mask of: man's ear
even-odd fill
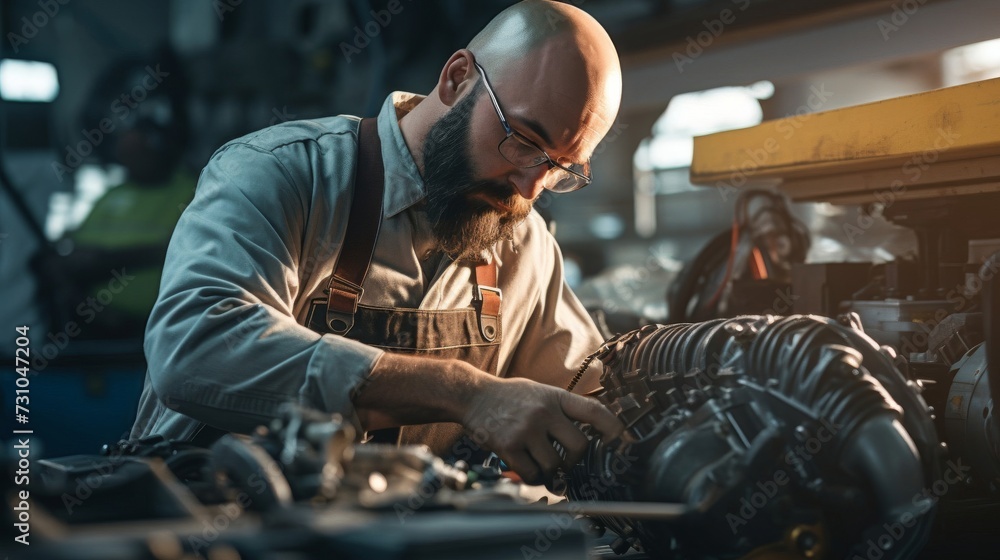
[[[437,87],[439,98],[442,104],[449,107],[453,106],[464,91],[472,86],[478,75],[473,63],[474,55],[467,49],[461,49],[454,53],[445,64],[442,70]]]

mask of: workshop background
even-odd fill
[[[143,324],[156,292],[159,265],[173,224],[193,194],[199,170],[218,146],[237,136],[284,121],[338,114],[373,115],[390,90],[429,92],[446,58],[511,1],[411,0],[256,0],[5,0],[0,7],[0,182],[0,314],[2,355],[13,355],[15,326],[29,325],[33,343],[32,422],[47,456],[89,452],[128,433],[144,376]],[[984,0],[813,0],[580,0],[574,2],[608,28],[623,61],[624,93],[619,117],[593,157],[594,184],[564,197],[545,194],[537,205],[564,250],[569,281],[588,308],[610,323],[663,322],[670,316],[667,287],[706,244],[731,226],[737,195],[724,189],[690,184],[692,137],[789,117],[804,124],[811,114],[1000,76],[1000,3]],[[789,208],[810,233],[804,262],[884,262],[914,256],[916,235],[875,215],[870,235],[853,240],[844,225],[856,221],[860,206],[796,202]],[[4,426],[12,421],[11,398],[0,401]],[[2,370],[2,392],[14,387],[12,370]]]
[[[0,210],[0,315],[6,333],[22,323],[32,327],[37,369],[35,418],[52,454],[83,452],[124,435],[131,422],[143,378],[142,325],[156,292],[157,268],[173,222],[193,194],[198,172],[216,148],[231,138],[280,122],[336,114],[373,115],[390,90],[429,92],[445,59],[511,1],[402,0],[389,12],[387,2],[302,0],[257,2],[230,0],[112,1],[6,0],[0,12],[4,40],[0,52],[2,206]],[[693,136],[754,125],[764,120],[828,110],[1000,76],[999,13],[996,2],[969,0],[911,2],[743,0],[583,0],[574,3],[594,15],[611,33],[624,65],[624,93],[620,115],[593,158],[594,184],[569,196],[544,195],[536,207],[551,222],[567,259],[570,282],[587,305],[662,320],[667,317],[666,285],[709,239],[729,226],[736,197],[718,189],[692,186],[688,179]],[[808,262],[882,261],[914,251],[912,233],[884,223],[885,234],[849,243],[840,224],[850,222],[853,208],[803,203],[794,209],[814,231]],[[139,138],[149,153],[123,153],[122,145]],[[121,271],[137,278],[112,294]],[[106,263],[87,249],[119,251]],[[0,341],[5,351],[13,349],[13,334]]]

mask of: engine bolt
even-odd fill
[[[804,425],[800,425],[795,428],[795,432],[796,438],[800,441],[805,441],[809,436],[809,432]]]

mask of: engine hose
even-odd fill
[[[910,514],[919,523],[894,545],[894,557],[908,557],[924,542],[934,509],[914,499],[939,471],[940,446],[928,410],[915,384],[895,368],[890,356],[862,333],[831,318],[800,316],[755,316],[648,327],[614,337],[588,358],[577,377],[597,358],[604,364],[599,399],[620,418],[637,442],[613,450],[594,433],[585,457],[565,475],[566,494],[573,500],[641,501],[654,500],[684,503],[700,514],[677,522],[643,521],[604,516],[594,519],[632,547],[678,558],[707,554],[737,555],[780,538],[785,524],[802,523],[802,519],[831,520],[829,550],[851,553],[884,525]],[[732,513],[755,491],[754,482],[782,464],[781,457],[789,461],[790,482],[782,489],[785,508],[741,522],[752,523],[753,530],[733,531]],[[803,442],[823,441],[809,458],[792,462],[787,456]]]

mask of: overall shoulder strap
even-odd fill
[[[384,169],[380,141],[377,129],[377,118],[366,118],[361,120],[358,133],[359,145],[351,207],[345,234],[328,288],[327,312],[326,321],[331,331],[344,336],[353,326],[357,306],[363,292],[362,285],[370,267],[381,223],[384,192]]]
[[[495,259],[491,259],[490,262],[478,263],[473,267],[474,291],[473,304],[477,311],[481,334],[487,341],[491,342],[497,337],[502,299],[502,293],[498,286],[498,269]]]

